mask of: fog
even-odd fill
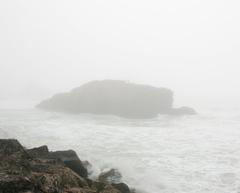
[[[117,79],[169,88],[175,92],[175,105],[189,105],[197,108],[202,106],[211,107],[240,107],[238,100],[240,96],[240,80],[239,76],[240,68],[240,14],[239,10],[240,2],[236,0],[187,0],[179,1],[175,0],[163,1],[152,0],[148,1],[138,0],[131,0],[113,1],[109,0],[95,1],[80,1],[74,0],[70,1],[56,0],[48,1],[12,0],[0,2],[0,108],[32,107],[41,100],[48,97],[57,92],[66,91],[92,80],[111,79]]]

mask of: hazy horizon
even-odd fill
[[[148,1],[124,0],[120,2],[107,0],[103,1],[88,1],[80,2],[75,0],[71,1],[18,1],[0,1],[0,91],[0,108],[30,107],[37,102],[58,92],[64,92],[92,80],[116,79],[162,87],[167,87],[174,91],[176,106],[186,105],[194,107],[205,106],[239,108],[240,88],[239,68],[240,60],[239,54],[240,48],[240,13],[238,9],[240,5],[240,1],[215,0],[207,1],[191,0],[161,2],[154,0]]]
[[[89,0],[85,1],[73,0],[68,1],[64,0],[1,0],[0,5],[0,157],[0,192],[78,192],[173,193],[240,193],[240,18],[240,0],[170,0],[166,1],[152,0]],[[84,84],[95,80],[99,81],[77,88]],[[145,84],[143,86],[125,83]]]

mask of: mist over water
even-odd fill
[[[176,0],[164,1],[151,0],[147,1],[128,0],[116,1],[107,0],[97,1],[80,1],[74,0],[67,2],[62,0],[22,1],[0,1],[0,101],[12,100],[9,106],[14,107],[13,102],[18,101],[19,107],[28,100],[35,100],[36,103],[57,93],[64,92],[93,80],[112,79],[127,80],[133,82],[168,88],[174,91],[178,105],[185,104],[192,107],[214,105],[239,106],[240,90],[239,72],[240,22],[239,1],[235,0],[186,0],[180,1]],[[8,106],[4,103],[0,108]]]
[[[132,186],[147,193],[154,193],[158,192],[169,193],[214,193],[236,193],[240,191],[240,153],[239,149],[240,143],[240,110],[224,111],[203,111],[199,115],[178,117],[168,116],[159,116],[158,118],[146,120],[132,120],[109,116],[79,115],[70,115],[66,114],[45,112],[36,110],[0,110],[0,134],[1,138],[17,138],[21,143],[27,147],[34,147],[46,144],[51,150],[74,149],[82,160],[88,160],[94,165],[92,177],[96,176],[103,168],[118,168],[124,176],[123,180]]]
[[[81,159],[90,161],[93,165],[93,179],[103,168],[118,168],[124,176],[124,181],[145,193],[240,193],[240,83],[239,75],[240,69],[240,19],[240,0],[170,0],[166,1],[152,0],[125,0],[117,1],[107,0],[69,1],[59,0],[23,1],[15,0],[7,1],[1,0],[0,5],[0,138],[15,138],[28,148],[47,144],[51,150],[75,149]],[[193,108],[199,113],[194,116],[159,116],[153,119],[125,119],[113,116],[77,115],[40,111],[32,108],[41,101],[57,93],[67,92],[89,81],[106,79],[122,80],[133,83],[169,88],[175,93],[173,107],[188,106]]]

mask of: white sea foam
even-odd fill
[[[238,193],[240,190],[240,111],[235,111],[231,113],[211,112],[194,116],[178,117],[161,116],[155,119],[147,120],[129,120],[111,116],[73,115],[46,112],[35,110],[0,110],[0,138],[16,138],[27,147],[33,147],[47,144],[51,150],[73,149],[76,150],[82,160],[89,160],[94,166],[94,174],[97,175],[101,169],[114,167],[119,169],[124,177],[124,181],[142,191],[148,193]]]

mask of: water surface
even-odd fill
[[[46,144],[52,150],[74,149],[82,160],[88,160],[94,165],[94,169],[93,177],[97,175],[102,169],[114,167],[119,169],[124,176],[123,180],[132,186],[147,193],[240,193],[240,111],[212,111],[201,113],[195,116],[172,117],[168,116],[159,116],[158,118],[147,120],[131,120],[110,116],[78,115],[73,115],[41,111],[37,110],[0,110],[0,138],[16,138],[25,146],[29,148]]]

